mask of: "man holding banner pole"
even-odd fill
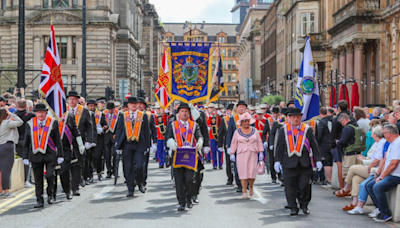
[[[192,208],[191,194],[193,191],[193,178],[197,169],[198,159],[198,155],[197,151],[202,149],[204,140],[199,127],[197,123],[189,119],[191,109],[187,103],[181,103],[178,108],[178,118],[168,125],[165,140],[166,138],[167,145],[173,152],[173,169],[175,180],[177,198],[179,203],[178,211],[184,211],[186,206]]]

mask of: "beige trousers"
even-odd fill
[[[346,178],[348,172],[351,166],[358,164],[359,164],[359,161],[357,159],[357,155],[350,155],[348,156],[343,156],[342,163],[342,177],[345,178]]]
[[[352,185],[352,190],[351,195],[354,196],[358,196],[359,191],[359,187],[362,182],[369,177],[370,173],[369,175],[367,168],[365,166],[361,165],[355,165],[351,166],[346,177],[345,182]]]

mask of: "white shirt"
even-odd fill
[[[385,143],[387,142],[385,138],[382,138],[377,144],[375,148],[375,149],[371,155],[371,161],[373,161],[375,159],[382,160],[383,158],[383,151]]]
[[[400,137],[398,137],[391,143],[386,154],[385,171],[386,169],[392,160],[400,160]],[[398,165],[392,172],[390,175],[400,177],[400,165]]]
[[[188,129],[188,122],[187,121],[185,122],[181,120],[180,119],[181,124],[187,129]]]
[[[136,120],[137,115],[137,111],[134,112],[130,111],[130,115],[132,119],[132,115],[135,120]]]

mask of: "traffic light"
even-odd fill
[[[109,90],[110,88],[107,86],[105,89],[105,93],[106,101],[109,101],[109,95],[110,97],[109,93],[110,95]]]
[[[38,90],[34,90],[30,93],[32,94],[32,99],[39,98],[39,94]]]
[[[115,91],[111,88],[109,88],[110,98],[110,100],[114,100],[115,98]]]

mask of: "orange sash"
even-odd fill
[[[37,117],[33,117],[29,123],[31,128],[32,149],[33,154],[35,154],[39,152],[43,154],[45,154],[49,138],[52,125],[55,119],[51,117],[47,117],[45,121],[45,124],[43,128],[40,127],[38,118]]]
[[[108,111],[107,109],[103,112],[105,112],[106,121],[109,127],[107,131],[107,132],[110,131],[113,133],[114,133],[116,125],[118,118],[118,113],[119,113],[118,109],[114,109],[114,113],[113,113],[111,125],[109,122],[108,115]]]
[[[98,125],[101,117],[101,113],[103,112],[100,112],[100,111],[96,109],[95,114],[95,121],[96,125]]]
[[[193,142],[194,126],[194,122],[189,119],[188,121],[189,127],[187,130],[182,124],[181,124],[179,120],[175,121],[174,122],[173,127],[174,125],[174,133],[175,137],[178,147],[189,146],[193,147]],[[184,143],[183,138],[185,138],[185,142]]]
[[[235,121],[235,125],[239,119],[239,115],[237,113],[234,117]],[[242,127],[240,125],[236,125],[237,129],[240,129]]]
[[[302,153],[302,151],[306,137],[305,135],[306,131],[308,128],[306,124],[301,124],[300,126],[300,130],[293,128],[291,124],[287,123],[284,127],[285,131],[285,136],[288,152],[288,156],[291,157],[295,154],[299,157],[301,157]],[[296,141],[294,136],[296,135],[297,139]]]
[[[143,114],[143,112],[139,111],[137,111],[137,115],[134,126],[132,128],[132,121],[130,115],[130,111],[128,111],[124,113],[125,127],[126,134],[128,142],[129,141],[139,141],[139,138],[141,129]]]
[[[229,126],[229,123],[230,117],[227,115],[226,114],[224,119],[225,121],[226,126],[225,124],[227,130]]]
[[[84,107],[83,109],[83,106],[82,106],[78,104],[78,105],[74,114],[75,116],[75,118],[76,126],[79,127],[80,122]],[[69,106],[67,106],[67,110],[69,111]]]

